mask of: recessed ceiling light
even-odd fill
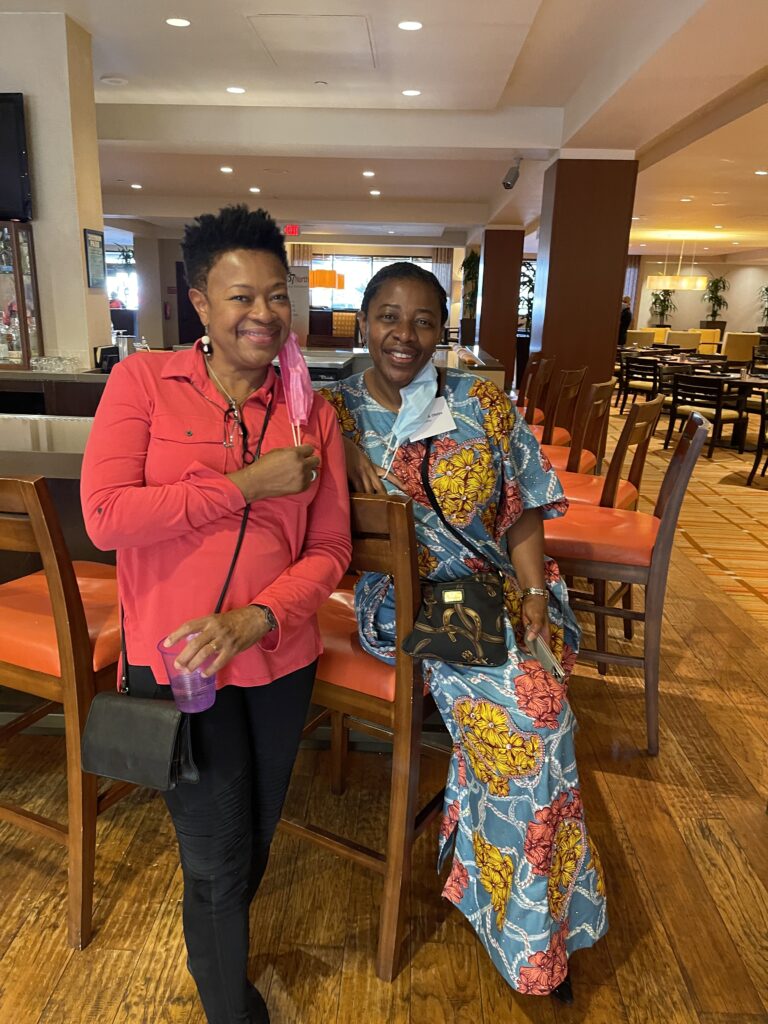
[[[115,75],[105,75],[100,78],[101,83],[112,86],[123,86],[128,84],[128,79],[124,77]]]
[[[640,243],[640,246],[638,247],[646,247],[646,243]]]
[[[370,195],[373,196],[380,196],[381,194],[380,190],[372,189],[374,190],[370,190]]]
[[[238,86],[231,86],[226,89],[227,93],[240,95],[245,93],[247,91],[243,88]]]
[[[187,19],[183,18],[166,18],[166,24],[172,27],[183,28],[189,27],[191,25],[191,21]]]
[[[366,170],[362,172],[362,175],[366,177],[373,177],[375,176],[375,172],[371,170]]]
[[[416,97],[421,95],[421,91],[414,89],[407,89],[402,91],[402,95],[408,97]]]
[[[220,172],[227,174],[233,173],[233,168],[229,166],[224,166],[220,167]]]
[[[723,225],[719,224],[714,225],[715,230],[716,229],[722,229],[723,227]]]
[[[421,30],[423,26],[421,22],[417,21],[403,21],[398,24],[398,28],[405,31],[416,31]]]
[[[678,201],[683,202],[691,202],[693,201],[691,197],[683,197]]]
[[[249,192],[256,194],[261,192],[261,189],[258,187],[249,187]]]
[[[133,189],[137,190],[141,190],[143,186],[138,183],[134,183],[129,186]]]
[[[639,216],[632,216],[631,220],[636,221],[640,219]]]
[[[315,80],[314,84],[317,86],[327,86],[328,82],[324,80]]]
[[[711,247],[705,247],[707,246],[703,247],[704,251],[709,251],[709,248]]]
[[[768,175],[768,170],[763,169],[759,169],[759,170],[754,171],[755,175],[761,176],[765,176]]]
[[[395,231],[393,230],[388,230],[388,232],[387,233],[391,235],[395,234]]]
[[[736,241],[735,241],[730,244],[734,245],[739,245],[740,243]]]

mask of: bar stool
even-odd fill
[[[39,554],[44,569],[0,585],[0,684],[39,697],[43,702],[0,729],[0,742],[8,739],[42,718],[58,705],[63,704],[65,732],[68,809],[66,825],[12,804],[0,803],[0,819],[63,845],[68,851],[68,942],[76,948],[84,948],[91,938],[96,816],[135,787],[115,783],[99,796],[96,777],[81,772],[81,737],[90,704],[96,690],[115,686],[120,645],[117,587],[114,567],[95,562],[71,562],[53,503],[43,477],[0,478],[0,550]]]
[[[592,384],[585,390],[576,415],[576,421],[570,446],[541,445],[541,450],[555,470],[582,474],[589,473],[599,473],[605,448],[610,414],[610,401],[617,381],[614,376],[609,381]]]
[[[531,425],[531,431],[541,444],[560,446],[567,446],[571,443],[580,395],[586,373],[586,366],[578,369],[560,371],[554,389],[551,384],[544,423],[540,425]]]
[[[596,605],[592,593],[572,591],[572,608],[595,615],[595,620],[609,616],[645,623],[643,656],[614,653],[596,643],[595,649],[581,648],[579,658],[587,661],[643,668],[644,678],[648,753],[658,754],[659,667],[662,617],[669,565],[679,513],[688,483],[707,436],[707,421],[695,412],[688,419],[666,471],[652,514],[621,509],[581,506],[573,506],[564,517],[544,521],[545,553],[557,561],[563,575],[620,584],[603,605]],[[645,588],[645,612],[615,606],[623,597],[626,587],[634,583]]]

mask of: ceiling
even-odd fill
[[[768,248],[768,178],[753,175],[768,163],[768,74],[765,64],[768,12],[767,0],[581,0],[391,0],[335,0],[321,11],[307,0],[286,0],[273,7],[244,0],[175,0],[172,5],[149,0],[10,0],[15,11],[64,11],[91,32],[105,218],[118,227],[128,222],[136,233],[177,235],[191,216],[233,200],[264,204],[279,220],[300,222],[303,238],[371,241],[456,245],[479,238],[485,225],[525,227],[528,251],[535,250],[544,174],[552,158],[571,157],[641,158],[630,252],[647,255],[664,252],[671,237],[706,232],[699,244],[732,255]],[[515,155],[523,157],[520,178],[512,191],[503,190],[501,180]],[[188,17],[191,27],[176,30],[164,24],[167,16]],[[404,32],[396,26],[403,19],[423,21],[422,31]],[[125,79],[122,85],[104,84],[104,76]],[[228,85],[246,89],[241,96],[226,93]],[[401,95],[408,88],[421,90],[418,98]]]

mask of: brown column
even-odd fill
[[[514,374],[518,315],[520,276],[523,252],[524,230],[485,230],[482,246],[477,311],[479,322],[477,337],[479,346],[504,364],[506,387],[510,386]]]
[[[559,159],[545,172],[532,325],[531,351],[555,357],[557,369],[569,369],[587,365],[589,382],[609,379],[613,373],[638,163],[631,160],[593,160]]]

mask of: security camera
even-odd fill
[[[511,190],[518,180],[520,173],[520,168],[521,158],[517,157],[505,175],[502,181],[503,188],[506,190]]]

